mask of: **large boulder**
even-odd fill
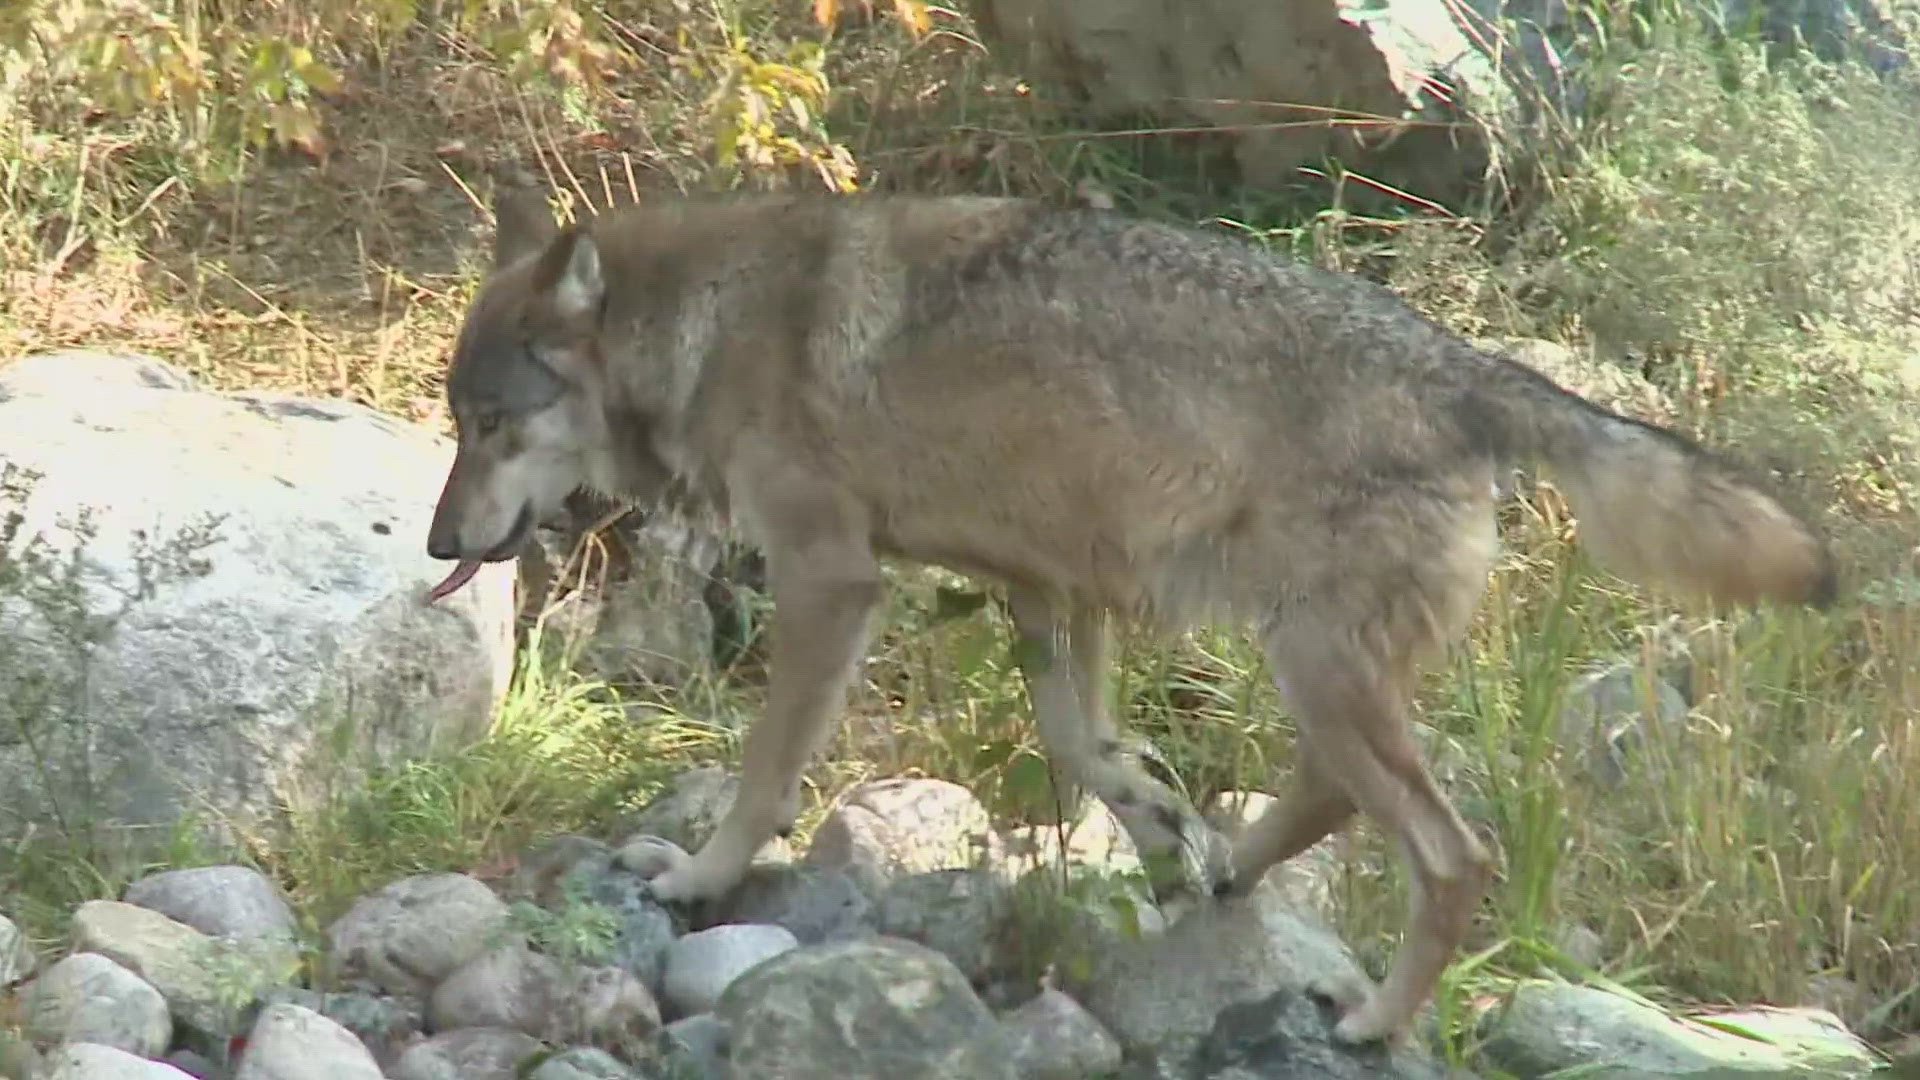
[[[0,458],[21,517],[0,577],[0,789],[17,794],[0,806],[0,840],[55,816],[170,828],[195,811],[240,823],[350,780],[369,765],[467,743],[482,734],[512,671],[512,569],[492,565],[470,589],[432,607],[422,602],[426,588],[446,570],[425,555],[425,532],[453,450],[447,439],[353,403],[257,393],[221,394],[197,390],[187,376],[151,358],[72,352],[34,356],[0,368]],[[75,546],[82,548],[71,582],[60,577]],[[36,535],[43,540],[39,564],[22,554]]]
[[[1481,1051],[1489,1065],[1517,1076],[1541,1076],[1564,1071],[1603,1080],[1674,1077],[1711,1077],[1717,1080],[1782,1080],[1863,1077],[1880,1067],[1878,1056],[1833,1016],[1820,1010],[1759,1008],[1696,1018],[1671,1015],[1647,1003],[1597,988],[1538,980],[1520,984],[1503,1007],[1489,1011],[1483,1019],[1485,1039]]]
[[[1287,183],[1296,167],[1331,155],[1432,195],[1477,174],[1486,162],[1486,144],[1472,118],[1499,119],[1510,96],[1473,39],[1484,29],[1447,0],[1300,0],[1290,3],[1169,4],[1161,0],[974,0],[971,8],[982,32],[1009,68],[1058,87],[1081,101],[1096,118],[1219,128],[1229,140],[1243,181],[1259,187]]]
[[[1261,188],[1289,183],[1297,167],[1333,157],[1355,170],[1435,200],[1455,200],[1494,163],[1522,143],[1511,136],[1548,107],[1559,113],[1582,109],[1604,45],[1580,6],[1560,0],[1320,0],[1169,3],[1164,0],[971,0],[976,24],[1004,67],[1063,92],[1097,123],[1216,130],[1230,147],[1242,181]],[[1699,13],[1783,44],[1803,40],[1825,55],[1855,54],[1881,73],[1912,68],[1911,50],[1889,0],[1722,0]],[[1348,188],[1349,201],[1369,193]]]

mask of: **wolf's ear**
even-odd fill
[[[555,315],[567,322],[592,317],[600,307],[605,291],[600,254],[596,242],[586,228],[576,223],[563,230],[547,249],[534,275],[535,288],[546,295]]]
[[[495,270],[546,247],[553,239],[558,229],[544,195],[540,190],[531,188],[505,188],[495,198],[496,227],[493,257]]]

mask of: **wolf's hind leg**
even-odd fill
[[[1412,667],[1408,657],[1380,655],[1360,642],[1374,637],[1326,625],[1302,625],[1269,635],[1267,645],[1273,670],[1296,715],[1308,788],[1297,787],[1289,801],[1294,809],[1269,815],[1258,839],[1238,857],[1249,869],[1263,857],[1302,847],[1344,819],[1349,803],[1366,812],[1397,840],[1413,872],[1407,929],[1386,979],[1361,1003],[1345,1013],[1334,1033],[1350,1044],[1404,1035],[1462,940],[1493,873],[1492,858],[1454,810],[1424,766],[1406,714]]]
[[[1181,796],[1151,776],[1127,755],[1105,704],[1106,625],[1102,612],[1079,605],[1064,614],[1036,590],[1015,586],[1008,590],[1009,609],[1021,640],[1020,661],[1041,742],[1059,771],[1100,798],[1122,823],[1139,852],[1158,901],[1164,905],[1214,895],[1230,880],[1228,844]]]
[[[1322,762],[1317,761],[1303,743],[1296,753],[1296,763],[1288,790],[1265,812],[1241,831],[1233,846],[1233,868],[1234,892],[1244,894],[1252,891],[1270,868],[1291,858],[1348,824],[1358,809]]]

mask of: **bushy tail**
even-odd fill
[[[1737,606],[1769,601],[1827,606],[1836,595],[1837,579],[1831,551],[1806,522],[1695,444],[1676,433],[1612,413],[1562,389],[1543,376],[1515,362],[1483,355],[1480,407],[1499,418],[1506,452],[1544,462],[1572,505],[1581,544],[1606,568],[1631,580]]]

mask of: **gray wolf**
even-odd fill
[[[481,561],[511,559],[533,526],[582,486],[636,501],[670,496],[719,513],[765,553],[771,602],[769,701],[744,743],[740,794],[707,844],[654,879],[655,895],[675,903],[713,898],[735,885],[759,847],[793,824],[803,770],[829,730],[883,593],[879,559],[933,563],[1003,584],[1039,736],[1059,772],[1112,807],[1172,898],[1243,893],[1269,869],[1365,812],[1398,839],[1416,884],[1404,942],[1379,986],[1341,989],[1337,1036],[1352,1043],[1402,1036],[1460,942],[1492,875],[1491,858],[1428,775],[1406,721],[1418,669],[1464,631],[1495,557],[1494,474],[1506,462],[1539,460],[1554,474],[1597,561],[1629,578],[1722,603],[1825,603],[1834,593],[1833,559],[1808,524],[1684,437],[1598,408],[1526,368],[1471,348],[1374,283],[1274,258],[1249,242],[1105,212],[986,197],[730,196],[627,207],[561,229],[535,195],[500,200],[493,264],[458,333],[447,383],[458,448],[427,539],[430,555],[457,563],[435,596],[457,587]],[[1125,750],[1105,697],[1107,631],[1113,618],[1165,629],[1229,619],[1257,633],[1299,736],[1291,789],[1231,847]]]

